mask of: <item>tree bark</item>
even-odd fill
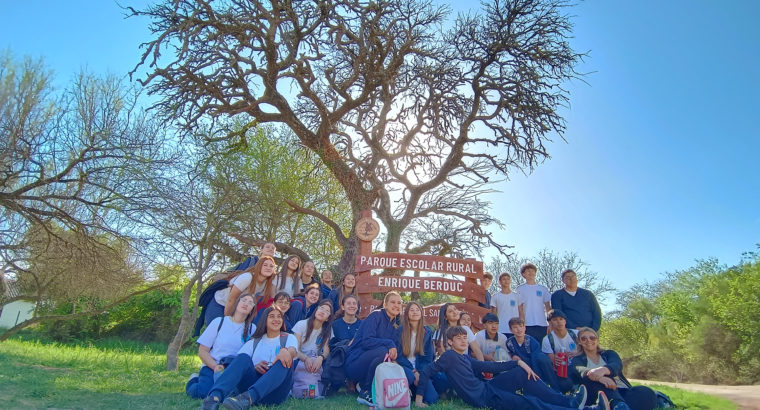
[[[168,346],[167,353],[166,370],[173,371],[178,371],[178,355],[179,351],[188,338],[193,322],[194,315],[191,315],[189,304],[191,293],[197,282],[200,283],[200,273],[184,287],[182,298],[182,313],[180,323],[174,337]]]

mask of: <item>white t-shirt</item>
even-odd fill
[[[314,357],[320,354],[318,346],[321,341],[321,329],[313,329],[308,340],[302,342],[299,350],[307,356]],[[300,335],[300,337],[304,337],[306,333],[308,319],[297,322],[291,329],[293,333]],[[328,341],[334,336],[331,328]],[[328,346],[326,342],[324,346]]]
[[[546,315],[545,303],[551,301],[551,294],[545,286],[536,284],[532,285],[527,284],[523,284],[517,287],[515,291],[519,294],[520,302],[524,307],[526,326],[548,326]]]
[[[416,369],[416,355],[413,351],[416,344],[415,342],[416,342],[417,333],[418,332],[415,331],[411,332],[411,337],[412,351],[410,355],[405,357],[409,360],[411,364],[413,369]]]
[[[552,350],[548,335],[543,338],[542,345],[542,352],[549,354],[553,354],[556,352],[575,352],[577,347],[576,343],[574,342],[570,332],[573,332],[576,336],[576,340],[578,334],[577,330],[573,329],[567,329],[568,333],[566,334],[564,338],[560,338],[553,330],[551,334],[554,338],[554,345],[556,349]]]
[[[242,354],[243,353],[251,355],[252,361],[254,365],[262,361],[266,361],[272,363],[275,359],[281,348],[280,339],[279,335],[273,338],[269,338],[265,334],[261,339],[252,355],[251,354],[254,340],[252,338],[248,341],[239,349],[238,354]],[[298,345],[296,337],[289,333],[288,335],[285,347],[287,348],[292,347],[297,349]]]
[[[251,282],[252,278],[252,274],[247,272],[239,275],[234,278],[230,281],[230,284],[235,286],[242,291],[248,288]],[[214,297],[215,301],[220,305],[225,306],[227,302],[230,293],[231,285],[226,288],[222,289],[215,292]]]
[[[243,333],[244,323],[235,323],[230,316],[226,316],[220,329],[219,326],[220,317],[213,319],[197,340],[197,343],[210,348],[210,356],[218,363],[220,359],[226,356],[236,355],[238,351],[244,343],[243,338]],[[257,327],[252,323],[248,335],[251,336]]]
[[[293,295],[293,278],[288,276],[285,280],[285,283],[283,289],[279,289],[279,282],[277,288],[277,292],[285,291],[292,299]]]
[[[519,317],[519,311],[520,297],[518,293],[514,292],[507,294],[501,292],[497,292],[492,297],[491,302],[491,306],[496,308],[499,321],[499,332],[504,333],[511,333],[509,326],[509,320],[515,317]]]
[[[502,348],[506,353],[506,343],[507,339],[504,335],[497,331],[497,340],[495,341],[486,337],[486,330],[484,329],[478,332],[475,336],[475,340],[478,344],[481,350],[484,355],[493,355],[497,348]]]

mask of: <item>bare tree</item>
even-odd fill
[[[61,298],[76,299],[76,294],[96,294],[106,302],[130,297],[128,291],[143,292],[133,286],[143,268],[123,269],[105,263],[134,264],[135,237],[130,234],[139,230],[137,221],[153,209],[155,192],[147,181],[160,177],[162,170],[173,160],[164,149],[166,136],[160,124],[138,106],[138,90],[124,86],[118,78],[112,76],[99,78],[83,73],[61,92],[55,92],[50,75],[41,61],[27,59],[19,63],[8,53],[0,57],[0,201],[0,256],[23,286],[18,299],[55,303]],[[38,317],[18,325],[22,327],[47,318]],[[77,312],[87,316],[99,310]],[[105,265],[98,268],[98,260]]]
[[[572,29],[564,0],[497,0],[485,3],[480,14],[458,16],[448,27],[449,9],[423,0],[386,0],[365,3],[343,0],[313,2],[168,0],[139,11],[131,9],[131,16],[148,16],[155,39],[148,43],[138,67],[144,64],[151,68],[143,82],[163,98],[155,106],[190,131],[200,122],[214,122],[225,116],[249,116],[259,123],[280,123],[289,128],[303,145],[315,152],[341,185],[352,210],[352,225],[358,221],[362,210],[373,209],[386,228],[385,250],[398,251],[406,229],[416,220],[448,217],[467,227],[472,238],[503,251],[504,245],[494,242],[486,226],[492,220],[468,213],[455,198],[466,188],[473,199],[490,182],[514,169],[530,170],[548,156],[545,145],[552,134],[562,135],[565,123],[556,110],[569,100],[562,83],[579,76],[574,67],[584,55],[573,52],[568,42]],[[317,211],[294,207],[330,226],[343,249],[340,269],[351,270],[358,245],[354,233]],[[240,132],[213,135],[214,140],[240,141]],[[411,238],[422,243],[435,237]]]

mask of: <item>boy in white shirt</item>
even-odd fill
[[[542,345],[542,352],[548,355],[549,359],[556,367],[562,364],[561,359],[557,357],[556,353],[563,352],[566,354],[566,360],[568,364],[571,358],[579,354],[577,338],[578,330],[566,328],[566,318],[564,313],[560,309],[555,309],[551,314],[549,318],[553,330],[543,338]],[[561,377],[558,375],[556,379],[558,390],[564,393],[569,391],[573,388],[573,383],[571,379],[567,377]]]
[[[520,272],[526,282],[517,287],[516,291],[519,295],[520,299],[519,312],[526,325],[526,333],[538,340],[542,340],[547,333],[548,323],[546,319],[546,313],[551,310],[551,295],[548,289],[542,285],[536,284],[536,279],[537,267],[531,263],[526,263],[521,267]]]
[[[475,334],[475,340],[479,345],[484,357],[484,361],[505,361],[509,360],[506,345],[507,338],[499,332],[499,320],[498,316],[492,313],[488,313],[483,317],[482,321],[484,325],[484,329]]]
[[[519,308],[520,303],[519,294],[511,292],[511,278],[509,274],[505,272],[500,274],[498,281],[501,288],[501,291],[494,294],[491,299],[492,309],[494,313],[498,316],[499,322],[499,326],[498,330],[508,338],[512,336],[508,323],[514,317],[520,317]]]

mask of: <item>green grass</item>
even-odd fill
[[[123,409],[190,409],[199,408],[200,402],[187,397],[184,392],[184,386],[189,374],[198,371],[200,362],[193,349],[185,349],[180,353],[179,372],[164,371],[166,346],[159,344],[146,344],[110,340],[96,343],[56,343],[26,334],[0,343],[0,395],[3,399],[0,408],[7,409],[50,408]],[[726,409],[735,408],[730,402],[706,395],[657,386],[683,408],[698,409]],[[332,410],[366,408],[357,404],[354,396],[343,395],[324,400],[303,400],[289,399],[281,408],[310,410],[327,409]],[[458,400],[447,400],[429,408],[434,409],[459,409],[468,407]]]
[[[739,409],[734,403],[726,399],[702,393],[694,392],[690,392],[668,386],[656,385],[650,385],[648,386],[669,396],[672,401],[677,404],[679,409],[711,409],[732,410]]]

